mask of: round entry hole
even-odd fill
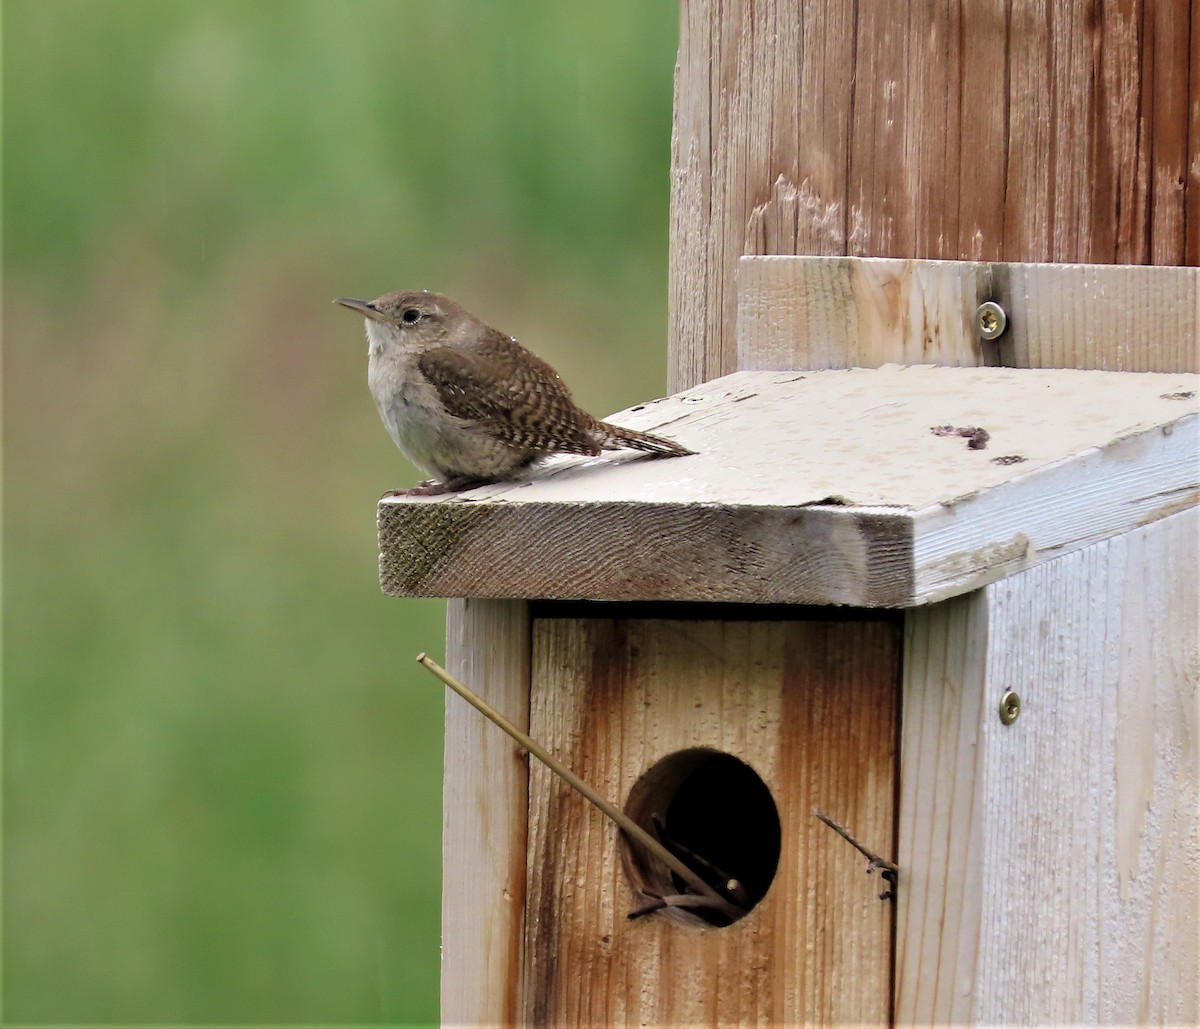
[[[672,898],[660,911],[675,921],[698,925],[726,926],[750,911],[767,893],[779,864],[781,835],[778,810],[766,784],[748,764],[724,752],[697,747],[670,755],[649,768],[633,786],[625,806],[626,813],[714,888],[737,903],[743,912],[733,918],[725,911],[687,902],[695,892],[656,856],[623,838],[623,865],[635,890],[653,906],[656,899]]]

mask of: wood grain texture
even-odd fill
[[[683,0],[672,154],[669,387],[674,391],[737,369],[735,265],[742,254],[815,254],[987,261],[1196,265],[1200,249],[1200,74],[1195,74],[1200,0],[974,0],[970,2],[802,0]]]
[[[875,367],[887,363],[1094,369],[1117,371],[1200,372],[1200,269],[1177,267],[960,262],[875,258],[776,257],[742,257],[738,270],[738,368],[771,370]],[[1008,317],[1008,328],[997,341],[983,342],[975,328],[975,310],[985,299],[1000,303]]]
[[[1200,1015],[1197,943],[1200,915],[1195,860],[1200,845],[1197,692],[1200,687],[1200,622],[1196,586],[1200,560],[1200,521],[1194,508],[1023,573],[974,595],[909,614],[906,639],[898,863],[910,872],[898,917],[896,1019],[901,1024],[1195,1024]],[[998,700],[1008,688],[1020,694],[1023,712],[1012,726],[1003,726],[997,715]]]
[[[766,509],[706,509],[697,504],[616,503],[581,506],[568,503],[501,505],[481,511],[456,507],[432,522],[405,508],[383,518],[384,562],[383,590],[391,595],[495,597],[526,595],[531,599],[676,600],[715,602],[828,603],[898,606],[911,596],[911,541],[907,519],[885,513],[858,512],[848,517],[844,510]],[[413,566],[406,555],[427,546],[440,554],[437,564]]]
[[[985,836],[984,881],[1018,886],[984,890],[979,976],[973,1017],[981,1023],[1197,1024],[1199,898],[1195,861],[1200,843],[1197,744],[1198,635],[1197,579],[1199,522],[1193,510],[988,588],[992,622],[982,736]],[[1004,689],[1015,689],[1022,697],[1022,716],[1012,727],[1004,727],[992,712]]]
[[[987,787],[979,750],[982,722],[995,711],[987,704],[986,673],[989,633],[985,590],[906,612],[899,783],[898,860],[904,878],[898,896],[895,995],[896,1025],[965,1025],[971,1022],[973,996],[980,976],[989,972],[979,966],[983,893],[989,888],[1003,888],[1008,877],[985,878],[983,792]]]
[[[441,1021],[446,1026],[515,1025],[520,1017],[525,900],[528,797],[528,767],[525,753],[457,696],[447,690],[444,757]],[[522,601],[453,600],[448,604],[447,651],[449,669],[525,731],[528,727],[529,703],[530,629],[527,604]]]
[[[974,366],[1000,364],[997,345],[982,342],[974,329],[975,309],[993,291],[982,264],[875,258],[771,257],[742,257],[738,266],[737,363],[741,369],[771,370],[876,367],[887,363]]]
[[[398,498],[380,503],[381,582],[389,594],[611,600],[681,600],[905,606],[954,595],[1196,503],[1200,493],[1200,382],[1195,375],[887,366],[800,374],[743,372],[614,417],[633,428],[665,431],[700,453],[672,460],[558,458],[519,481],[436,498]],[[974,450],[958,435],[938,436],[933,427],[985,428],[987,446]]]
[[[662,757],[690,747],[716,748],[747,762],[766,782],[779,809],[783,843],[777,875],[766,897],[747,917],[722,930],[681,925],[656,915],[630,922],[624,916],[641,901],[622,871],[617,834],[604,818],[544,769],[531,768],[529,895],[526,944],[527,1022],[537,1025],[710,1025],[881,1024],[889,1018],[892,908],[878,899],[880,880],[865,875],[862,856],[810,815],[814,804],[838,818],[886,856],[892,842],[900,626],[892,622],[746,622],[551,618],[535,620],[531,732],[611,801],[622,805],[638,777]]]

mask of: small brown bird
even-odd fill
[[[553,453],[596,455],[603,450],[636,449],[658,456],[681,456],[694,453],[673,441],[600,421],[579,408],[559,376],[548,364],[447,297],[426,291],[397,291],[370,301],[340,297],[336,302],[364,315],[369,346],[368,384],[389,435],[410,461],[438,478],[387,495],[433,495],[506,479],[542,455]]]

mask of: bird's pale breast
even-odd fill
[[[434,386],[426,380],[418,368],[415,354],[398,357],[393,352],[385,361],[373,351],[369,362],[368,381],[385,428],[397,446],[413,464],[438,477],[469,476],[487,478],[502,474],[526,462],[528,455],[522,451],[480,434],[469,421],[451,415],[443,405]]]

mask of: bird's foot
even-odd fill
[[[434,479],[427,480],[407,489],[390,490],[382,495],[381,500],[402,497],[436,496],[454,492],[458,492],[474,487],[488,484],[492,480],[463,476],[455,476],[442,481]]]
[[[432,478],[407,489],[396,489],[385,492],[380,499],[386,499],[404,497],[431,496],[439,495],[451,491],[448,484]]]

